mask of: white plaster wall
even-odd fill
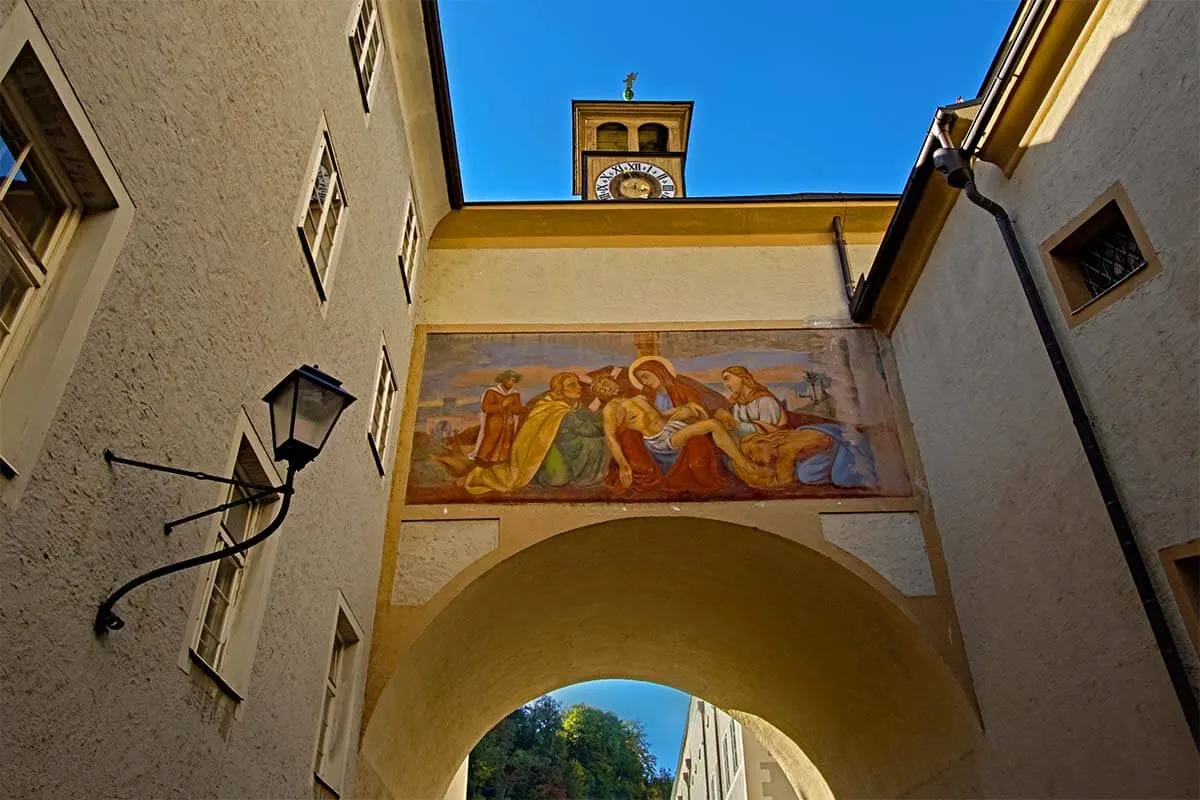
[[[398,376],[406,375],[412,323],[397,273],[396,256],[410,167],[394,83],[384,68],[369,120],[363,111],[346,39],[352,0],[320,2],[69,3],[32,0],[33,10],[137,207],[136,217],[19,506],[0,508],[3,648],[0,664],[6,715],[0,730],[0,794],[9,797],[299,797],[312,793],[312,763],[337,589],[343,591],[369,639],[389,484],[376,470],[365,439],[380,339],[386,335]],[[220,489],[181,478],[108,468],[99,455],[107,446],[127,455],[215,472],[224,464],[243,404],[263,437],[270,433],[260,396],[300,363],[317,363],[358,395],[320,458],[299,475],[293,510],[283,530],[247,698],[235,719],[177,664],[198,571],[186,572],[139,588],[117,607],[128,627],[98,642],[90,630],[96,604],[114,587],[146,569],[198,552],[207,529],[199,522],[162,537],[162,520],[219,503]],[[323,314],[292,221],[322,110],[327,116],[349,199],[348,229]]]
[[[427,324],[472,323],[634,323],[764,320],[846,320],[848,311],[834,245],[787,246],[528,249],[437,249],[436,242],[430,251],[428,275],[420,290],[422,301],[420,322]],[[852,265],[870,261],[875,245],[849,246]]]
[[[894,334],[895,354],[930,486],[988,742],[981,764],[982,792],[988,796],[1171,797],[1194,795],[1197,782],[1195,751],[1031,317],[992,219],[962,198],[955,207]],[[1190,647],[1157,566],[1157,548],[1196,536],[1200,483],[1197,478],[1197,263],[1200,258],[1197,55],[1200,7],[1192,3],[1112,2],[1010,182],[986,164],[978,168],[981,188],[1014,212],[1029,261],[1087,403],[1182,649]],[[1160,257],[1164,272],[1075,330],[1065,330],[1036,247],[1117,180],[1123,183]]]
[[[822,532],[827,541],[850,553],[870,566],[901,592],[909,596],[928,596],[936,594],[919,515],[913,512],[887,513],[844,513],[820,515]]]
[[[401,526],[391,597],[392,605],[421,605],[430,601],[452,578],[477,559],[495,550],[499,546],[499,519],[464,520],[406,521]]]

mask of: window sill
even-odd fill
[[[333,782],[325,778],[319,773],[314,771],[314,778],[317,784],[331,794],[334,798],[340,798],[341,794],[340,790],[334,787]]]
[[[243,702],[245,698],[225,679],[210,665],[202,658],[194,648],[189,648],[188,652],[190,661],[214,683],[224,694],[237,703]]]

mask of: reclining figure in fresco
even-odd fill
[[[611,454],[619,468],[621,485],[628,488],[633,482],[632,468],[616,436],[621,429],[632,430],[642,435],[645,447],[663,468],[670,468],[688,440],[699,436],[710,436],[714,444],[730,458],[739,471],[749,475],[761,474],[764,480],[769,479],[770,471],[750,461],[741,451],[729,431],[717,420],[710,418],[703,407],[693,401],[662,413],[643,396],[621,397],[619,384],[609,378],[601,376],[592,381],[592,391],[603,403],[604,433]]]

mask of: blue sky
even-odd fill
[[[638,71],[637,99],[696,101],[686,179],[689,196],[818,192],[900,192],[937,105],[974,96],[1015,9],[1017,0],[660,0],[656,2],[585,3],[578,0],[441,0],[440,9],[466,200],[570,199],[571,159],[570,100],[619,98],[625,73]]]
[[[581,703],[615,713],[623,718],[642,720],[651,750],[660,765],[674,774],[686,717],[689,696],[674,689],[655,684],[628,680],[597,680],[573,685],[549,693],[565,707]]]

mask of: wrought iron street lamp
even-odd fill
[[[160,567],[131,580],[112,593],[99,607],[93,628],[98,636],[124,627],[124,621],[113,610],[114,604],[130,591],[147,582],[172,573],[211,562],[249,550],[276,532],[289,512],[295,473],[302,469],[320,453],[342,413],[356,398],[341,387],[341,382],[312,366],[302,366],[292,372],[262,399],[269,405],[275,461],[287,462],[286,478],[281,486],[266,486],[192,470],[187,470],[123,458],[108,450],[104,452],[105,461],[241,487],[252,493],[242,498],[165,523],[164,530],[168,534],[175,526],[240,505],[256,502],[275,495],[282,497],[279,509],[269,524],[256,534],[229,547]]]

